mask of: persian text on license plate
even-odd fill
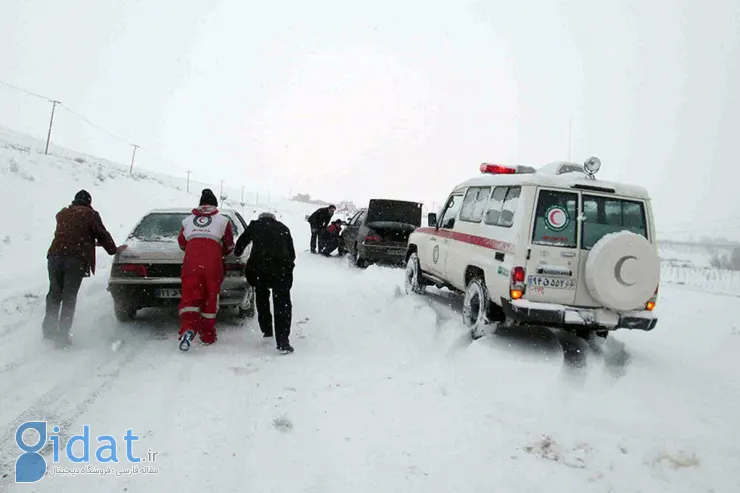
[[[570,278],[544,277],[543,276],[530,276],[527,283],[531,286],[543,287],[544,288],[564,289],[568,290],[575,289],[575,281]]]
[[[181,290],[179,289],[161,289],[157,291],[157,297],[164,298],[180,298],[181,296]]]

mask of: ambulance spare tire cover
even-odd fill
[[[597,242],[589,253],[585,269],[586,284],[592,296],[606,307],[616,311],[641,310],[656,291],[660,278],[660,259],[656,250],[643,236],[626,231],[605,236]]]

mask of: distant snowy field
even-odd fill
[[[182,354],[176,347],[177,316],[169,311],[144,311],[136,325],[116,323],[106,285],[110,257],[98,251],[98,275],[84,282],[74,332],[75,348],[63,353],[43,343],[40,330],[46,288],[45,253],[54,230],[54,215],[81,188],[86,188],[116,240],[121,243],[139,216],[153,207],[194,205],[198,198],[173,177],[128,177],[127,168],[87,157],[82,164],[67,157],[39,155],[32,140],[0,132],[0,190],[7,206],[0,241],[0,396],[0,490],[14,492],[94,491],[99,492],[368,492],[719,493],[740,491],[740,365],[740,305],[735,297],[716,293],[738,288],[726,279],[696,278],[682,286],[679,271],[666,270],[656,313],[661,319],[653,333],[619,332],[599,351],[568,335],[532,327],[471,343],[461,322],[460,299],[443,291],[420,297],[404,296],[402,270],[385,268],[353,269],[342,259],[317,258],[306,253],[309,232],[304,217],[314,207],[284,200],[272,208],[293,231],[298,256],[294,289],[294,356],[276,356],[273,345],[261,339],[255,319],[242,326],[224,314],[219,321],[219,343]],[[33,485],[13,485],[16,427],[25,421],[45,419],[76,435],[86,423],[98,434],[122,436],[129,427],[142,438],[136,452],[157,451],[156,474],[115,477],[90,474],[48,477]],[[264,209],[246,207],[246,219]],[[127,468],[123,446],[118,470]]]

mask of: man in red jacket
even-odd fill
[[[230,254],[235,247],[233,233],[229,218],[219,212],[217,199],[210,189],[203,189],[198,207],[184,220],[178,239],[180,247],[185,253],[181,274],[182,292],[179,310],[181,325],[179,332],[180,349],[184,351],[188,350],[195,335],[199,334],[202,342],[207,345],[216,342],[216,318],[218,310],[219,296],[224,276],[224,257]]]
[[[341,251],[339,239],[341,233],[342,219],[337,219],[328,226],[321,234],[321,239],[319,249],[320,253],[325,256],[330,256],[335,249],[340,248],[340,256],[343,252]]]

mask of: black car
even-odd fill
[[[422,214],[422,204],[417,202],[385,199],[374,199],[369,202],[369,207],[361,209],[351,217],[340,237],[339,244],[340,252],[351,253],[354,264],[359,267],[363,267],[370,263],[384,263],[404,265],[408,239],[411,233],[417,228],[421,226]]]

